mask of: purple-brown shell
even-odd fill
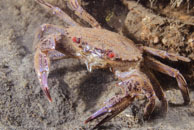
[[[81,43],[77,44],[77,46],[80,46],[80,44],[86,44],[90,47],[99,50],[104,51],[104,53],[109,53],[106,51],[108,51],[112,52],[106,55],[110,58],[120,59],[124,61],[136,61],[140,59],[141,59],[142,55],[140,51],[134,44],[134,42],[116,33],[103,29],[86,28],[80,27],[70,27],[72,28],[68,28],[67,31],[70,37],[72,37],[73,42],[75,42],[81,40]]]

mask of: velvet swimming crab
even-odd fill
[[[69,27],[60,27],[55,25],[45,24],[41,26],[35,37],[36,49],[34,57],[34,62],[35,70],[39,80],[42,89],[51,103],[52,100],[49,91],[47,80],[49,72],[50,60],[57,58],[61,59],[64,58],[77,58],[84,61],[89,72],[91,72],[93,69],[108,68],[113,72],[118,81],[116,85],[120,87],[122,91],[122,95],[115,96],[106,102],[104,107],[100,109],[89,117],[85,122],[86,123],[91,121],[103,115],[107,115],[96,125],[96,127],[111,119],[127,108],[135,99],[139,99],[143,97],[148,101],[144,109],[144,118],[148,119],[155,107],[155,101],[157,97],[161,101],[164,112],[167,113],[167,101],[164,93],[159,83],[150,70],[155,70],[170,76],[176,78],[179,87],[183,97],[185,105],[190,103],[189,92],[186,81],[179,71],[156,60],[153,56],[174,61],[179,61],[190,62],[188,58],[164,51],[144,46],[138,46],[131,40],[114,32],[109,31],[101,28],[100,24],[89,14],[81,7],[77,0],[69,0],[68,2],[70,7],[75,13],[78,16],[90,24],[93,28],[83,27],[75,21],[59,8],[52,5],[43,0],[36,0],[39,4],[52,11],[54,15],[56,15],[70,25]]]

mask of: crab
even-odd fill
[[[105,122],[108,121],[120,113],[133,103],[135,99],[147,98],[147,102],[144,109],[143,118],[148,120],[155,107],[156,98],[158,98],[162,105],[165,114],[167,110],[168,103],[163,90],[159,83],[152,72],[154,70],[163,73],[176,79],[184,100],[183,104],[186,105],[190,102],[189,92],[186,81],[182,74],[178,70],[166,65],[155,59],[157,57],[174,61],[190,62],[190,59],[176,54],[136,44],[131,40],[119,34],[102,28],[98,22],[88,13],[82,8],[77,0],[68,0],[69,6],[77,16],[86,21],[91,27],[83,27],[75,21],[59,8],[52,5],[43,0],[36,0],[39,4],[52,11],[54,15],[56,15],[63,20],[70,26],[64,27],[48,24],[43,24],[39,29],[35,36],[35,40],[36,48],[35,46],[34,64],[35,70],[41,87],[51,103],[52,99],[48,87],[48,78],[50,65],[50,61],[54,59],[75,58],[82,60],[86,65],[88,71],[90,72],[94,69],[107,68],[113,73],[118,81],[115,85],[120,87],[122,94],[113,97],[106,102],[103,107],[90,116],[89,118],[85,120],[85,124],[103,115],[105,116],[102,120],[98,122],[94,128],[96,128]]]

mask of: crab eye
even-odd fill
[[[112,52],[110,52],[107,54],[109,58],[112,58],[116,55]]]
[[[80,38],[73,37],[72,40],[74,43],[78,43],[79,45],[80,41]]]

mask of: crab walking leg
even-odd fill
[[[57,25],[47,24],[45,24],[41,25],[38,29],[36,34],[35,35],[34,42],[33,44],[34,48],[37,48],[39,44],[36,43],[39,43],[42,38],[46,36],[45,35],[53,34],[51,35],[56,34],[66,35],[67,34],[66,30],[62,27],[56,26]]]
[[[142,47],[144,51],[151,54],[155,56],[157,56],[164,59],[168,59],[173,61],[177,61],[180,60],[186,62],[190,62],[190,59],[187,58],[183,56],[177,55],[179,54],[168,53],[168,52],[156,49],[144,46],[141,46],[141,49]]]
[[[160,72],[168,75],[172,77],[176,78],[177,82],[182,94],[184,101],[185,106],[187,104],[189,104],[190,100],[188,86],[187,88],[187,83],[182,74],[177,70],[173,68],[163,64],[160,62],[152,58],[148,57],[146,57],[146,60],[149,64],[148,68],[149,66],[150,68]]]
[[[58,60],[68,58],[67,55],[64,54],[56,50],[53,50],[49,52],[49,56],[50,60]]]
[[[36,2],[43,6],[47,9],[52,11],[53,13],[53,14],[57,15],[57,16],[68,24],[72,26],[79,26],[79,24],[77,23],[70,17],[64,12],[59,8],[54,6],[43,0],[35,0]]]
[[[160,84],[153,73],[151,72],[149,71],[151,70],[148,70],[145,72],[147,76],[148,76],[151,81],[153,88],[156,94],[156,95],[162,104],[163,105],[161,105],[163,109],[162,110],[164,114],[165,115],[166,115],[168,106],[168,103],[166,99],[165,94]]]
[[[62,55],[60,52],[56,53],[60,55],[52,55],[55,50],[57,42],[61,37],[61,34],[55,35],[57,34],[52,34],[54,35],[48,35],[45,39],[45,40],[40,41],[37,45],[39,46],[36,49],[35,55],[34,58],[34,64],[35,70],[39,80],[40,84],[41,87],[44,92],[48,98],[48,99],[51,103],[52,100],[49,92],[48,83],[48,77],[50,65],[50,59],[59,57],[59,58],[63,57],[64,59],[66,56],[67,55]]]
[[[143,74],[137,71],[131,71],[129,72],[122,72],[116,73],[117,76],[121,81],[118,85],[124,92],[123,96],[117,96],[112,98],[105,103],[106,105],[90,116],[85,122],[86,123],[87,123],[103,115],[107,114],[95,127],[95,128],[99,126],[105,122],[111,119],[120,113],[124,110],[132,103],[135,98],[138,98],[142,96],[147,98],[148,100],[148,102],[144,110],[144,118],[147,119],[148,119],[150,115],[153,111],[155,107],[155,101],[156,97],[151,84],[149,80],[143,76],[140,76]]]
[[[116,116],[117,115],[124,110],[133,102],[134,98],[133,98],[129,96],[125,96],[121,97],[122,96],[112,97],[109,101],[107,101],[105,106],[90,116],[85,122],[86,123],[87,123],[99,117],[105,115],[103,114],[108,114],[98,123],[97,123],[93,129],[97,128],[98,127],[104,123],[110,120]]]
[[[69,1],[69,5],[72,10],[74,10],[76,15],[80,17],[80,18],[84,20],[92,26],[92,27],[97,28],[101,28],[100,24],[87,12],[81,7],[78,1],[79,0],[67,0]]]
[[[155,93],[153,89],[152,85],[150,81],[145,74],[139,71],[139,70],[134,69],[127,72],[116,72],[116,76],[123,82],[121,82],[118,84],[125,93],[125,95],[130,95],[132,97],[141,98],[142,96],[147,98],[148,99],[148,103],[147,103],[145,108],[144,111],[144,119],[148,119],[153,111],[155,107],[156,94]]]

